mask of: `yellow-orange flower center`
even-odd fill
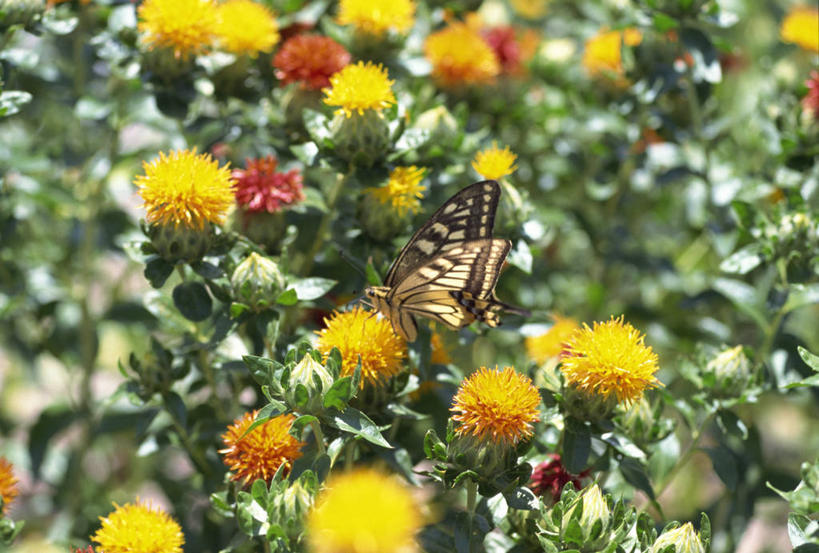
[[[6,513],[9,505],[18,494],[17,483],[18,482],[13,473],[13,467],[11,463],[7,461],[4,457],[0,457],[0,499],[2,499],[2,512]]]
[[[215,35],[217,23],[216,5],[210,0],[145,0],[138,8],[139,23],[138,30],[144,34],[144,40],[150,49],[157,48],[166,48],[172,50],[175,56],[183,59],[206,51],[212,46]]]
[[[493,141],[492,146],[484,150],[478,152],[472,162],[472,167],[478,174],[487,179],[499,179],[512,173],[518,168],[515,164],[517,157],[507,146],[502,149],[498,148],[497,143]]]
[[[463,23],[454,23],[448,27],[432,34],[427,39],[424,46],[425,55],[432,65],[432,75],[445,86],[478,84],[492,82],[500,72],[500,64],[495,53],[487,42],[481,36],[477,30]]]
[[[389,30],[393,30],[400,33],[406,33],[412,26],[414,22],[415,5],[412,0],[339,0],[338,23],[342,25],[352,24],[357,28],[374,35],[381,35]]]
[[[553,315],[554,323],[548,331],[541,335],[533,337],[527,337],[525,343],[528,356],[535,361],[539,363],[544,363],[550,359],[557,357],[564,353],[568,341],[571,336],[580,326],[576,320],[569,318]]]
[[[127,504],[120,506],[114,503],[115,510],[106,517],[99,517],[102,523],[101,527],[92,538],[105,553],[182,553],[184,538],[180,526],[169,515],[158,508],[154,509],[150,504],[141,504],[137,498],[137,504]]]
[[[270,52],[279,39],[278,26],[273,13],[264,6],[251,0],[228,0],[218,5],[217,12],[218,20],[216,31],[219,41],[224,49],[234,54],[247,54],[254,57],[260,52]]]
[[[354,111],[362,115],[365,110],[373,110],[380,111],[397,102],[390,86],[395,82],[388,78],[387,70],[379,64],[375,65],[370,62],[365,63],[360,61],[355,64],[348,65],[330,77],[330,87],[322,89],[325,95],[324,103],[335,106],[349,118]]]
[[[619,77],[623,75],[624,70],[622,66],[622,45],[633,46],[639,45],[642,40],[641,31],[631,28],[620,31],[603,31],[586,41],[582,62],[587,71],[593,76],[604,75]]]
[[[386,185],[375,188],[369,188],[365,191],[370,193],[383,204],[390,204],[400,218],[409,213],[417,213],[420,209],[420,201],[427,186],[419,184],[425,175],[425,169],[414,166],[396,167],[391,173]]]

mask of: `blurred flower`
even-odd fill
[[[645,389],[658,387],[662,385],[653,374],[658,370],[657,357],[651,347],[644,344],[644,336],[629,323],[624,323],[622,317],[601,323],[595,322],[592,330],[585,324],[574,332],[567,344],[567,352],[562,359],[561,369],[569,384],[573,384],[577,389],[606,398],[616,397],[618,402],[631,402],[640,399]]]
[[[451,418],[461,424],[454,431],[459,435],[471,435],[481,440],[512,446],[533,435],[532,423],[539,421],[538,406],[541,398],[530,378],[517,372],[511,367],[506,367],[502,370],[481,367],[464,380],[453,399],[453,404],[450,410],[453,414]]]
[[[361,115],[366,110],[374,110],[378,112],[397,102],[390,86],[395,82],[388,78],[387,70],[380,64],[376,65],[359,61],[357,64],[348,65],[330,77],[330,87],[322,89],[325,95],[324,102],[332,106],[341,106],[337,112],[343,112],[348,119],[354,111]]]
[[[223,223],[228,209],[234,202],[234,183],[227,166],[219,167],[209,154],[197,155],[195,147],[192,151],[186,150],[171,151],[168,155],[160,151],[159,157],[150,162],[143,162],[144,175],[137,176],[135,181],[147,212],[146,217],[150,223],[160,223],[164,225],[182,226],[194,229],[204,229],[206,222]]]
[[[380,0],[376,2],[369,0],[340,0],[337,22],[342,25],[350,24],[361,30],[374,35],[380,35],[391,29],[402,34],[406,33],[412,26],[414,22],[415,5],[413,0]]]
[[[556,315],[552,315],[554,322],[547,332],[541,335],[532,337],[526,337],[525,344],[528,356],[533,360],[540,364],[546,363],[550,359],[560,356],[566,351],[566,343],[571,336],[580,326],[578,322],[572,318]]]
[[[317,332],[319,336],[317,346],[324,356],[337,346],[342,356],[342,365],[341,376],[349,376],[353,374],[360,358],[361,364],[362,388],[365,382],[377,386],[401,372],[407,353],[406,342],[394,332],[388,320],[377,318],[374,313],[357,306],[348,312],[334,312],[330,319],[324,319],[325,328]]]
[[[548,0],[510,0],[510,4],[517,15],[527,19],[537,19],[545,15],[548,2]]]
[[[284,172],[277,172],[278,161],[276,157],[269,155],[264,158],[246,159],[245,169],[235,169],[232,173],[232,177],[236,182],[235,194],[236,200],[240,207],[250,212],[262,212],[275,213],[283,208],[304,200],[302,176],[298,169],[294,169]]]
[[[150,50],[157,47],[171,49],[177,58],[186,58],[206,51],[213,45],[218,21],[216,5],[210,0],[145,0],[138,8],[138,30],[145,34],[145,40]]]
[[[217,6],[217,19],[216,34],[221,45],[226,51],[236,54],[247,54],[253,58],[260,52],[270,52],[279,39],[278,26],[273,13],[266,7],[251,0],[226,0]]]
[[[433,364],[437,364],[446,365],[452,363],[452,361],[443,339],[440,333],[433,331],[431,335],[430,345],[431,347],[431,353],[430,362]]]
[[[230,279],[231,286],[235,300],[244,304],[254,311],[261,311],[273,305],[285,286],[285,280],[277,263],[271,259],[255,252],[253,252],[237,265]]]
[[[568,62],[574,55],[577,49],[574,41],[567,39],[551,39],[542,41],[539,50],[539,56],[550,62],[560,64]]]
[[[312,553],[411,553],[418,549],[413,537],[422,525],[422,517],[409,489],[395,478],[370,469],[359,469],[330,479],[327,488],[318,496],[314,509],[307,515],[306,524],[309,548]]]
[[[288,433],[296,416],[289,413],[273,417],[255,428],[248,433],[247,431],[254,422],[258,413],[258,410],[244,414],[233,422],[221,437],[226,448],[218,451],[223,455],[223,462],[232,471],[231,480],[242,480],[243,486],[261,478],[269,483],[281,466],[285,475],[290,471],[293,462],[302,455],[301,447],[305,444]]]
[[[491,147],[478,152],[471,164],[473,169],[480,175],[486,179],[499,179],[512,173],[518,168],[514,164],[517,157],[507,146],[502,150],[498,148],[496,141],[493,141]]]
[[[796,44],[803,49],[819,53],[819,9],[806,6],[800,6],[792,9],[787,15],[781,24],[780,34],[783,41]]]
[[[428,36],[424,45],[425,55],[432,65],[432,75],[445,86],[478,84],[492,82],[500,72],[500,64],[494,51],[476,30],[463,23],[452,23],[447,27]]]
[[[95,553],[93,546],[89,545],[84,549],[76,548],[74,549],[74,553]]]
[[[582,62],[588,73],[594,76],[609,74],[616,76],[622,76],[624,71],[622,65],[622,44],[633,47],[639,45],[642,40],[642,34],[638,29],[628,28],[621,31],[602,31],[586,41]]]
[[[389,204],[399,217],[403,217],[408,213],[417,213],[420,209],[420,201],[427,186],[419,184],[425,175],[425,169],[413,166],[400,166],[393,169],[387,183],[380,187],[366,188],[365,192],[371,194],[383,204]]]
[[[539,42],[537,34],[532,29],[522,29],[509,25],[503,25],[484,29],[480,32],[484,39],[494,52],[500,64],[502,73],[512,75],[521,75],[524,71],[524,64],[533,58]]]
[[[27,26],[37,21],[46,9],[46,3],[42,0],[0,0],[0,34],[14,25]],[[54,2],[49,2],[47,6],[52,7]]]
[[[276,77],[284,84],[298,81],[302,87],[313,90],[319,90],[330,85],[330,76],[337,72],[350,63],[351,56],[344,47],[329,37],[314,35],[297,35],[286,40],[276,54],[273,61]]]
[[[673,545],[675,553],[705,553],[705,549],[700,540],[698,535],[695,531],[692,524],[689,522],[682,526],[664,531],[658,538],[650,549],[650,553],[658,553],[668,546]]]
[[[138,497],[136,504],[127,504],[120,506],[114,503],[115,510],[106,517],[99,517],[102,522],[101,527],[92,538],[105,553],[182,553],[184,538],[179,524],[159,508],[154,509],[150,504],[141,504]]]
[[[545,498],[549,498],[556,503],[560,498],[561,493],[565,485],[571,482],[576,490],[582,489],[582,480],[589,477],[589,470],[586,470],[577,475],[568,472],[562,463],[560,454],[549,454],[550,460],[539,463],[534,469],[531,478],[530,485],[533,492],[537,495]]]
[[[819,71],[812,71],[809,79],[805,81],[805,85],[809,90],[802,100],[802,105],[804,110],[811,113],[815,119],[819,119]]]
[[[2,506],[2,513],[6,513],[9,505],[18,494],[17,484],[18,480],[14,477],[13,470],[13,466],[5,457],[0,457],[0,506]]]

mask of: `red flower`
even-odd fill
[[[529,60],[534,54],[537,42],[537,36],[530,31],[521,33],[518,29],[512,26],[498,26],[481,30],[481,34],[484,39],[491,47],[500,63],[503,74],[520,74],[523,70],[522,64]]]
[[[246,170],[238,169],[233,171],[232,176],[237,181],[236,198],[240,206],[249,212],[266,212],[273,213],[278,211],[283,207],[304,200],[302,177],[297,168],[286,172],[276,172],[278,161],[273,155],[264,158],[246,159]]]
[[[808,92],[802,100],[802,106],[805,111],[811,111],[815,119],[819,119],[819,71],[812,71],[809,79],[805,81],[805,84],[808,88]]]
[[[568,472],[562,464],[560,454],[550,454],[551,460],[542,462],[536,466],[533,472],[530,483],[533,492],[539,496],[544,496],[548,493],[554,502],[558,501],[562,492],[563,488],[567,483],[571,482],[576,490],[582,489],[582,485],[581,480],[589,477],[589,469],[585,470],[578,475],[574,475]]]
[[[351,57],[344,47],[330,38],[317,35],[297,35],[286,40],[274,58],[273,63],[276,76],[284,84],[292,82],[301,82],[303,87],[316,90],[329,86],[329,77],[350,63]]]

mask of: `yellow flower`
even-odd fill
[[[522,17],[528,19],[537,19],[543,16],[546,12],[548,0],[510,0],[510,4],[515,12]]]
[[[331,479],[327,487],[318,497],[314,509],[307,514],[306,525],[311,553],[412,553],[418,550],[414,537],[422,523],[422,517],[409,489],[395,478],[370,469],[360,469]]]
[[[217,12],[215,4],[210,0],[146,0],[138,7],[138,31],[145,33],[145,40],[151,50],[156,47],[172,49],[177,58],[188,58],[191,54],[195,55],[206,51],[212,46],[217,24]]]
[[[150,504],[140,504],[138,497],[136,504],[127,504],[120,506],[114,503],[115,510],[106,517],[100,517],[102,526],[92,538],[105,553],[182,553],[184,538],[180,526],[167,514],[158,508],[154,510]]]
[[[622,65],[622,44],[633,47],[639,45],[643,39],[640,30],[629,28],[621,31],[603,31],[586,41],[582,63],[588,72],[594,76],[610,73],[621,77],[624,71]]]
[[[492,82],[500,72],[500,64],[495,53],[487,42],[481,36],[478,31],[463,23],[453,23],[448,27],[432,34],[427,38],[424,47],[425,55],[432,65],[432,75],[446,86],[464,84],[468,85]]]
[[[430,362],[433,364],[437,364],[446,365],[452,363],[452,361],[443,339],[438,332],[432,331],[430,344],[431,348],[431,353]]]
[[[360,356],[361,364],[362,388],[366,382],[375,385],[379,385],[401,372],[407,353],[407,347],[405,341],[395,333],[389,321],[377,318],[374,313],[357,306],[349,312],[334,312],[330,320],[324,319],[326,327],[318,332],[318,349],[325,355],[329,354],[333,347],[337,347],[342,355],[342,365],[341,376],[353,375]]]
[[[654,543],[650,551],[651,553],[655,553],[661,551],[669,545],[675,545],[675,553],[704,553],[705,549],[700,540],[698,535],[695,531],[692,524],[689,522],[682,526],[663,532]]]
[[[147,212],[147,220],[151,223],[171,224],[200,229],[204,228],[206,222],[223,223],[228,208],[234,203],[234,181],[227,166],[219,168],[217,162],[211,158],[210,154],[196,154],[196,149],[169,152],[168,156],[160,151],[159,158],[143,163],[144,175],[137,176],[135,181]]]
[[[359,115],[370,109],[379,111],[397,102],[390,86],[395,82],[388,78],[387,70],[380,64],[375,65],[370,62],[364,63],[360,61],[356,64],[348,65],[330,77],[330,87],[321,89],[325,93],[324,103],[333,106],[340,106],[339,111],[344,113],[349,118],[355,110]]]
[[[653,375],[658,369],[658,359],[651,347],[644,344],[644,336],[628,323],[624,323],[622,317],[601,323],[595,322],[593,330],[585,324],[574,332],[567,344],[567,352],[562,359],[561,370],[569,383],[579,389],[591,394],[597,394],[607,398],[613,396],[620,402],[631,402],[640,399],[645,388],[655,388],[662,385]]]
[[[374,35],[380,35],[391,29],[400,33],[406,33],[412,26],[414,22],[415,5],[413,0],[380,0],[376,2],[369,0],[340,0],[337,22],[342,25],[352,24],[359,29]]]
[[[6,513],[9,505],[18,494],[17,485],[18,480],[14,476],[11,463],[7,461],[4,457],[0,457],[0,502],[2,505],[2,513]]]
[[[230,477],[234,480],[242,480],[245,486],[260,477],[269,483],[281,465],[285,475],[290,471],[293,462],[302,455],[301,448],[305,444],[288,433],[295,418],[292,414],[279,415],[268,420],[247,433],[248,428],[255,422],[258,411],[247,413],[233,422],[221,437],[226,448],[218,451],[223,455],[223,461],[233,473]]]
[[[456,429],[457,435],[469,435],[498,444],[513,446],[523,439],[530,437],[534,433],[531,424],[539,420],[538,406],[541,398],[530,378],[517,372],[510,366],[501,370],[482,367],[463,381],[455,396],[451,410],[453,420],[461,423]]]
[[[375,188],[367,188],[365,191],[371,194],[383,204],[390,204],[400,218],[404,216],[409,212],[416,213],[420,210],[420,201],[427,186],[419,184],[425,173],[425,169],[414,166],[396,167],[391,173],[386,185]]]
[[[538,363],[542,364],[552,358],[560,356],[565,350],[566,343],[575,330],[579,328],[579,323],[574,319],[557,315],[553,315],[554,323],[550,329],[545,333],[539,336],[526,338],[525,342],[527,353],[530,358]]]
[[[497,144],[494,140],[491,147],[478,152],[471,164],[473,169],[480,175],[487,179],[499,179],[513,173],[517,168],[515,161],[517,157],[507,146],[502,150],[498,148]]]
[[[803,6],[792,8],[782,23],[780,32],[783,42],[794,43],[804,49],[819,53],[819,9]]]
[[[270,52],[279,39],[278,26],[272,12],[264,6],[251,0],[228,0],[218,6],[217,11],[218,21],[216,29],[217,36],[223,48],[231,53],[240,54],[247,54],[254,57],[260,52]]]

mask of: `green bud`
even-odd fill
[[[583,492],[583,499],[582,503],[583,507],[580,523],[584,530],[591,532],[595,524],[600,520],[603,529],[607,526],[611,515],[609,507],[600,490],[597,484],[593,484]]]
[[[148,229],[148,236],[161,257],[167,261],[174,263],[181,261],[192,262],[200,260],[208,251],[214,238],[213,226],[206,221],[202,229],[188,227],[184,225],[165,224],[159,223],[151,225]]]
[[[265,212],[252,212],[241,209],[237,209],[231,225],[232,229],[244,235],[252,241],[262,247],[268,252],[279,252],[282,241],[286,233],[286,222],[284,210],[273,213]]]
[[[45,0],[0,0],[0,29],[8,28],[14,25],[19,25],[26,26],[34,23],[41,14],[45,11],[46,5]]]
[[[566,413],[579,420],[595,422],[609,419],[614,412],[618,404],[617,399],[615,395],[605,396],[597,394],[591,394],[579,389],[572,385],[570,385],[564,389],[564,398],[563,405]]]
[[[714,382],[714,391],[720,394],[732,396],[738,396],[751,379],[752,373],[751,363],[746,355],[741,345],[723,350],[707,363],[705,370],[706,374],[712,375]]]
[[[159,47],[161,48],[150,48],[141,52],[141,64],[142,70],[155,76],[160,80],[169,81],[180,76],[190,74],[194,68],[194,57],[177,57],[172,49]]]
[[[409,219],[409,213],[405,216],[400,216],[390,204],[383,203],[371,193],[365,191],[360,195],[357,212],[358,219],[366,233],[372,238],[379,241],[388,241],[395,237],[405,229]]]
[[[430,132],[430,142],[443,145],[451,145],[452,141],[458,136],[459,130],[458,122],[445,106],[440,106],[427,110],[419,115],[413,127],[414,128]]]
[[[236,267],[231,278],[231,283],[235,300],[249,306],[252,310],[259,311],[264,310],[272,305],[285,286],[285,280],[276,262],[257,253],[253,252]]]
[[[491,480],[499,474],[515,467],[517,458],[515,448],[503,442],[496,442],[490,437],[480,437],[469,434],[456,434],[449,446],[448,459],[454,466],[461,470],[472,470],[485,479]]]
[[[306,109],[320,112],[323,108],[322,98],[323,94],[320,90],[316,90],[304,88],[298,85],[292,85],[284,94],[282,98],[281,103],[285,118],[285,126],[290,130],[304,133],[304,124],[303,117]]]
[[[313,358],[311,354],[307,353],[300,362],[291,369],[285,394],[285,398],[289,406],[301,413],[317,415],[323,410],[323,396],[332,386],[334,379],[329,370]]]
[[[370,167],[378,160],[383,158],[391,147],[389,127],[387,120],[380,112],[370,108],[361,114],[354,112],[348,117],[343,113],[336,113],[330,125],[330,130],[335,147],[334,152],[341,159],[362,167]]]
[[[692,524],[689,522],[682,526],[666,530],[657,538],[649,553],[659,553],[669,546],[674,546],[674,553],[705,553],[705,549],[694,529]]]

